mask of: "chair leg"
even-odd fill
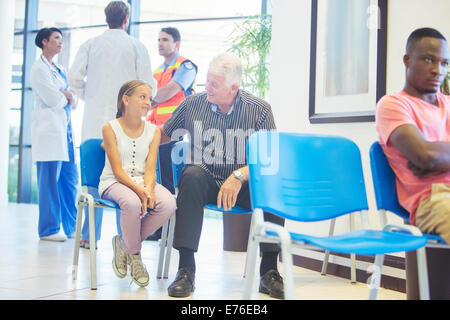
[[[293,261],[291,247],[291,239],[288,237],[284,237],[280,234],[281,242],[281,251],[283,262],[283,268],[284,300],[294,300],[294,291],[293,268]]]
[[[72,279],[75,280],[77,279],[78,264],[79,256],[80,243],[81,233],[81,225],[83,213],[83,209],[84,205],[83,204],[79,199],[77,207],[76,228],[74,243],[73,263],[72,268]]]
[[[253,230],[253,231],[249,236],[249,240],[247,249],[247,253],[245,271],[245,275],[243,299],[250,300],[253,286],[253,282],[255,275],[256,260],[258,255],[259,246],[259,242],[255,236],[257,230]]]
[[[95,233],[95,222],[94,207],[92,202],[90,200],[89,209],[89,220],[90,254],[90,260],[91,282],[91,290],[96,290],[97,288],[96,265],[96,246],[95,242],[96,238]]]
[[[368,272],[372,271],[372,274],[369,279],[369,288],[370,286],[369,300],[376,300],[377,295],[379,287],[381,282],[382,268],[384,259],[384,255],[380,254],[381,255],[376,255],[374,265],[371,266],[372,268],[369,267]]]
[[[420,295],[420,299],[423,300],[430,300],[429,286],[428,277],[427,263],[426,256],[426,251],[424,247],[422,247],[417,250],[418,276],[419,289]]]
[[[330,251],[328,250],[325,251],[324,260],[322,266],[321,275],[323,275],[325,276],[327,272],[327,267],[329,259]],[[329,236],[332,236],[334,233],[336,218],[333,218],[330,223]]]
[[[255,222],[252,218],[251,221],[249,232],[249,236],[247,246],[247,252],[250,245],[250,239],[251,241],[250,235],[251,237],[254,227]],[[244,269],[243,278],[245,278],[245,277],[247,266],[248,260],[247,262],[248,256],[247,254],[246,257],[245,265]]]
[[[160,247],[159,257],[158,262],[157,275],[157,279],[161,279],[162,275],[162,271],[164,262],[165,252],[167,241],[168,224],[170,220],[163,225],[161,234]]]
[[[354,284],[356,283],[356,255],[354,254],[350,254],[350,260],[351,264],[350,268],[351,274],[351,283]]]
[[[351,283],[354,284],[356,283],[356,254],[350,254],[350,263],[351,279]],[[349,226],[350,232],[354,231],[354,217],[353,213],[348,215],[349,219]]]
[[[171,257],[172,246],[173,246],[174,231],[176,220],[176,218],[174,214],[169,220],[169,230],[167,242],[166,254],[164,268],[163,278],[166,279],[168,278],[168,274]]]

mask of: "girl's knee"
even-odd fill
[[[175,198],[168,190],[163,191],[165,192],[160,192],[159,197],[159,198],[156,203],[154,208],[155,214],[161,214],[166,215],[170,217],[174,214],[177,208],[177,206]]]
[[[118,203],[122,213],[130,214],[135,213],[139,215],[141,212],[142,204],[140,199],[137,195],[127,198],[128,199],[123,199]]]

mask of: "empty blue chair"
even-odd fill
[[[178,182],[182,171],[186,162],[186,156],[190,147],[189,142],[185,140],[177,142],[173,145],[171,154],[172,162],[173,181],[176,194],[178,193]],[[163,232],[162,242],[167,241],[167,250],[165,254],[163,278],[168,278],[168,271],[170,263],[171,250],[173,241],[174,229],[174,224],[176,223],[171,223],[169,227],[169,231],[166,237],[164,237],[165,233]],[[231,210],[225,211],[221,208],[219,208],[214,204],[206,204],[205,208],[210,210],[238,214],[252,214],[253,211],[242,208],[238,206],[234,206]],[[159,278],[161,276],[160,270],[158,271]],[[162,256],[164,254],[162,250],[161,252]],[[163,247],[160,248],[163,250]]]
[[[248,156],[250,175],[250,190],[253,209],[252,222],[253,226],[249,241],[244,293],[244,299],[250,299],[254,278],[258,246],[259,242],[274,242],[280,244],[283,264],[283,274],[286,299],[294,299],[294,290],[292,258],[292,247],[318,248],[335,252],[351,254],[375,255],[375,261],[370,282],[370,299],[376,298],[381,276],[384,254],[398,252],[417,250],[421,299],[429,299],[425,254],[424,249],[427,240],[418,229],[412,226],[387,225],[383,230],[368,230],[368,207],[360,153],[357,145],[348,139],[340,137],[270,132],[258,132],[251,136],[248,143]],[[303,222],[323,221],[354,212],[360,212],[364,229],[327,237],[320,237],[290,232],[284,227],[263,221],[263,211],[268,211],[289,220]]]
[[[98,207],[116,209],[121,209],[115,202],[99,198],[95,198],[87,192],[88,187],[98,188],[99,180],[105,164],[105,153],[101,145],[103,139],[89,139],[82,143],[80,147],[80,170],[82,190],[78,197],[76,226],[72,273],[73,281],[77,278],[78,261],[79,255],[83,207],[88,206],[89,213],[88,217],[89,221],[90,259],[91,290],[97,289],[96,266],[95,233],[95,221],[94,208]],[[157,163],[156,174],[158,183],[160,182],[159,157]],[[170,220],[162,227],[166,230]],[[158,260],[162,260],[161,254]]]
[[[406,210],[399,204],[398,199],[395,174],[390,166],[388,161],[379,143],[380,142],[374,142],[370,149],[370,160],[372,175],[374,189],[377,207],[381,215],[380,217],[382,226],[387,224],[387,219],[386,212],[389,211],[401,217],[405,222],[409,223],[409,212]],[[446,242],[440,237],[436,235],[424,234],[428,239],[430,244],[435,243],[446,244]]]

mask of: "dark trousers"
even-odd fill
[[[204,169],[194,165],[187,165],[182,171],[178,186],[179,192],[177,198],[177,204],[176,221],[173,247],[177,249],[180,248],[189,248],[197,252],[203,223],[204,209],[204,204],[216,204],[219,188],[211,175],[207,173]],[[244,183],[238,195],[236,205],[246,209],[251,209],[250,195],[249,190],[248,183]],[[261,243],[260,248],[262,252],[279,252],[280,248],[277,244]],[[275,215],[264,212],[264,219],[279,225],[284,225],[284,219]]]
[[[171,155],[171,151],[172,147],[177,141],[173,141],[166,144],[160,145],[159,150],[160,173],[161,175],[161,184],[173,194],[175,194],[173,183],[172,164]]]

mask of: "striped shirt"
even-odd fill
[[[276,128],[270,105],[265,101],[239,89],[235,100],[232,112],[224,115],[219,111],[214,111],[211,103],[207,101],[206,91],[186,98],[164,124],[164,131],[173,140],[178,140],[187,133],[191,148],[186,160],[187,164],[198,165],[212,175],[219,187],[236,170],[247,165],[246,144],[249,138],[254,132],[262,130],[275,130]]]

